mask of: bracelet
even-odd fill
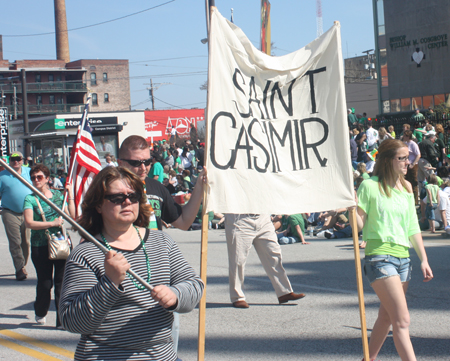
[[[68,198],[68,200],[74,200],[74,198]]]

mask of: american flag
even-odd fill
[[[101,171],[102,167],[92,137],[92,130],[87,120],[87,110],[89,102],[89,98],[84,113],[83,112],[82,124],[79,128],[77,134],[72,150],[70,165],[71,174],[68,175],[68,180],[72,179],[74,193],[76,213],[77,219],[81,214],[81,205],[85,195],[95,175]]]

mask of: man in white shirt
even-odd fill
[[[368,146],[368,151],[370,151],[376,148],[377,148],[378,136],[378,131],[372,127],[372,122],[373,121],[369,120],[367,122],[368,129],[366,130],[366,134]]]
[[[439,194],[440,200],[437,213],[435,211],[435,229],[440,230],[445,229],[446,233],[450,235],[450,204],[449,193],[439,189]],[[419,223],[421,230],[425,230],[429,229],[429,223],[425,216],[425,210],[427,202],[427,196],[421,202],[421,214],[422,216]]]

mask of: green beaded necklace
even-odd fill
[[[145,245],[137,227],[135,225],[134,227],[136,230],[142,246],[145,255],[147,267],[147,283],[150,283],[151,275],[151,271],[149,259],[146,249]],[[137,289],[141,290],[145,290],[146,288],[136,281],[134,277],[128,273],[127,274],[127,275],[133,283]],[[107,248],[107,249],[111,251],[112,249],[108,242],[102,233],[100,231],[100,235]]]

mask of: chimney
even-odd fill
[[[57,60],[63,60],[67,63],[70,62],[69,43],[68,39],[67,24],[65,2],[65,0],[54,0],[55,18],[56,46]]]
[[[0,35],[0,61],[4,60],[3,59],[3,50],[2,39],[2,35]]]

